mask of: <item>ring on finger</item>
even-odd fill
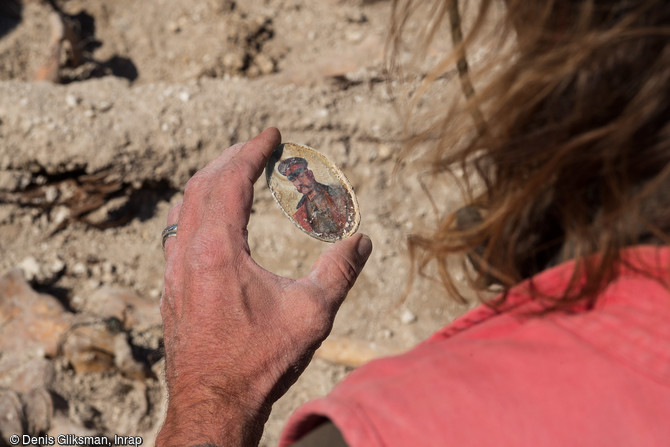
[[[171,237],[176,237],[177,233],[177,229],[178,225],[177,224],[173,224],[168,226],[162,231],[162,249],[165,250],[165,244],[167,239]]]

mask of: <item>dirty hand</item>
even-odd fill
[[[218,446],[257,445],[273,402],[285,392],[307,365],[317,347],[330,331],[337,310],[371,253],[372,245],[368,236],[356,235],[331,246],[318,258],[309,276],[296,280],[276,276],[256,264],[251,257],[247,239],[247,228],[253,197],[253,185],[262,172],[268,158],[281,139],[278,129],[270,128],[246,143],[230,147],[195,175],[186,185],[183,202],[170,210],[168,224],[178,223],[178,235],[167,239],[164,290],[161,302],[169,399],[166,419],[157,439],[157,446],[188,446],[210,444]]]

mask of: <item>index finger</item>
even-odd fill
[[[218,219],[222,222],[234,223],[234,229],[245,229],[248,221],[253,199],[253,185],[260,176],[270,156],[274,150],[281,142],[281,136],[277,128],[268,128],[263,132],[247,142],[224,164],[215,172],[212,189],[212,197],[216,197],[219,202],[219,206],[212,210],[211,218]]]
[[[273,151],[281,142],[281,134],[277,128],[272,127],[267,129],[246,143],[232,158],[238,162],[239,168],[243,169],[249,180],[253,184],[260,176],[263,171],[268,160]]]
[[[246,143],[233,146],[224,152],[190,180],[185,189],[183,210],[180,216],[179,227],[182,236],[205,228],[209,238],[224,238],[233,236],[235,240],[246,242],[244,235],[252,204],[253,194],[253,185],[262,172],[267,161],[273,151],[281,142],[281,136],[277,128],[269,128]],[[227,245],[234,243],[229,239]]]
[[[260,134],[248,141],[235,144],[224,151],[217,157],[212,160],[196,174],[205,177],[215,177],[233,160],[237,158],[238,154],[243,150],[244,163],[240,163],[240,158],[235,161],[237,167],[238,163],[246,165],[250,168],[250,179],[252,179],[252,183],[259,177],[266,162],[272,152],[281,142],[281,135],[277,128],[272,127],[265,130]],[[261,170],[257,172],[259,165]]]

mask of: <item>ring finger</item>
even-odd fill
[[[168,235],[163,237],[163,246],[164,250],[165,258],[168,259],[175,246],[177,237],[177,231],[176,229]],[[168,214],[167,220],[167,224],[166,228],[177,224],[181,210],[182,206],[182,201],[180,200],[171,208]]]

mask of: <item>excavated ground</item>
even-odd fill
[[[446,181],[431,179],[410,163],[396,172],[402,126],[395,108],[407,95],[386,78],[383,59],[391,2],[356,0],[250,0],[165,0],[137,1],[57,0],[53,2],[24,1],[20,17],[3,17],[0,22],[0,269],[7,272],[0,281],[0,430],[35,430],[52,434],[143,435],[145,445],[151,445],[165,408],[158,301],[161,294],[163,261],[159,238],[169,209],[179,198],[188,178],[229,145],[246,140],[268,126],[278,126],[285,140],[318,148],[344,171],[357,192],[362,214],[361,231],[370,235],[375,245],[373,255],[336,319],[333,334],[296,385],[275,405],[261,444],[275,446],[284,420],[301,402],[325,394],[357,364],[375,356],[408,349],[466,309],[452,302],[435,282],[418,280],[405,300],[402,294],[410,274],[405,239],[411,232],[433,227],[439,217],[423,188],[429,188],[441,212],[455,209],[460,196]],[[263,181],[258,182],[248,235],[253,256],[261,265],[278,274],[296,278],[306,273],[326,244],[308,237],[285,219]],[[36,82],[48,63],[53,39],[53,4],[77,26],[80,62],[76,67],[67,41],[58,55],[60,83]],[[422,108],[461,93],[443,78]],[[25,418],[16,426],[6,418],[13,411]],[[419,69],[406,75],[420,79],[425,73]]]

